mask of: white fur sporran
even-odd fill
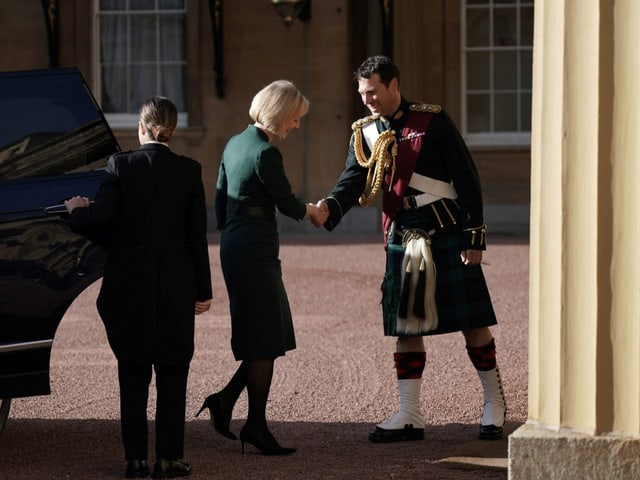
[[[400,304],[399,305],[396,330],[399,335],[421,335],[436,329],[438,325],[438,315],[435,296],[436,286],[436,268],[432,257],[430,236],[422,229],[410,229],[404,233],[402,242],[404,250],[402,267]]]

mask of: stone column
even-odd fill
[[[636,0],[536,0],[535,7],[532,149],[530,296],[529,421],[509,437],[509,479],[531,479],[640,479],[640,32],[640,3]]]

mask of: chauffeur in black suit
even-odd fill
[[[152,478],[170,478],[189,475],[192,467],[183,459],[187,377],[194,348],[194,314],[200,314],[210,309],[212,290],[206,231],[205,197],[199,162],[173,153],[168,145],[177,125],[177,109],[171,101],[161,96],[145,100],[140,112],[138,133],[141,146],[138,150],[116,153],[108,160],[107,175],[92,205],[87,198],[75,197],[65,202],[73,226],[80,228],[107,228],[111,235],[109,254],[97,303],[99,313],[104,323],[109,343],[117,359],[120,389],[121,425],[127,467],[125,473],[126,478],[144,478],[150,474],[147,459],[148,440],[147,405],[150,381],[155,368],[157,394],[156,417],[156,461]]]

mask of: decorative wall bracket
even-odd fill
[[[208,0],[212,27],[213,47],[213,66],[216,94],[218,98],[224,98],[225,92],[224,93],[223,60],[223,0]]]
[[[54,68],[59,66],[59,26],[58,3],[56,0],[41,0],[47,32],[49,67]]]
[[[300,21],[305,22],[309,21],[311,17],[311,0],[271,0],[271,2],[279,16],[282,18],[287,26],[291,25],[296,18]]]
[[[393,59],[393,0],[380,0],[381,12],[382,12],[383,28],[382,36],[383,40],[383,54]]]

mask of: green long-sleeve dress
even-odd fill
[[[229,298],[232,327],[231,347],[236,360],[250,360],[272,358],[283,355],[296,347],[293,324],[288,300],[282,279],[276,211],[297,220],[303,219],[306,211],[305,203],[295,197],[285,173],[282,156],[278,148],[270,144],[266,134],[251,124],[241,133],[231,138],[224,149],[217,182],[215,205],[218,229],[222,230],[220,244],[220,257],[223,274]]]

